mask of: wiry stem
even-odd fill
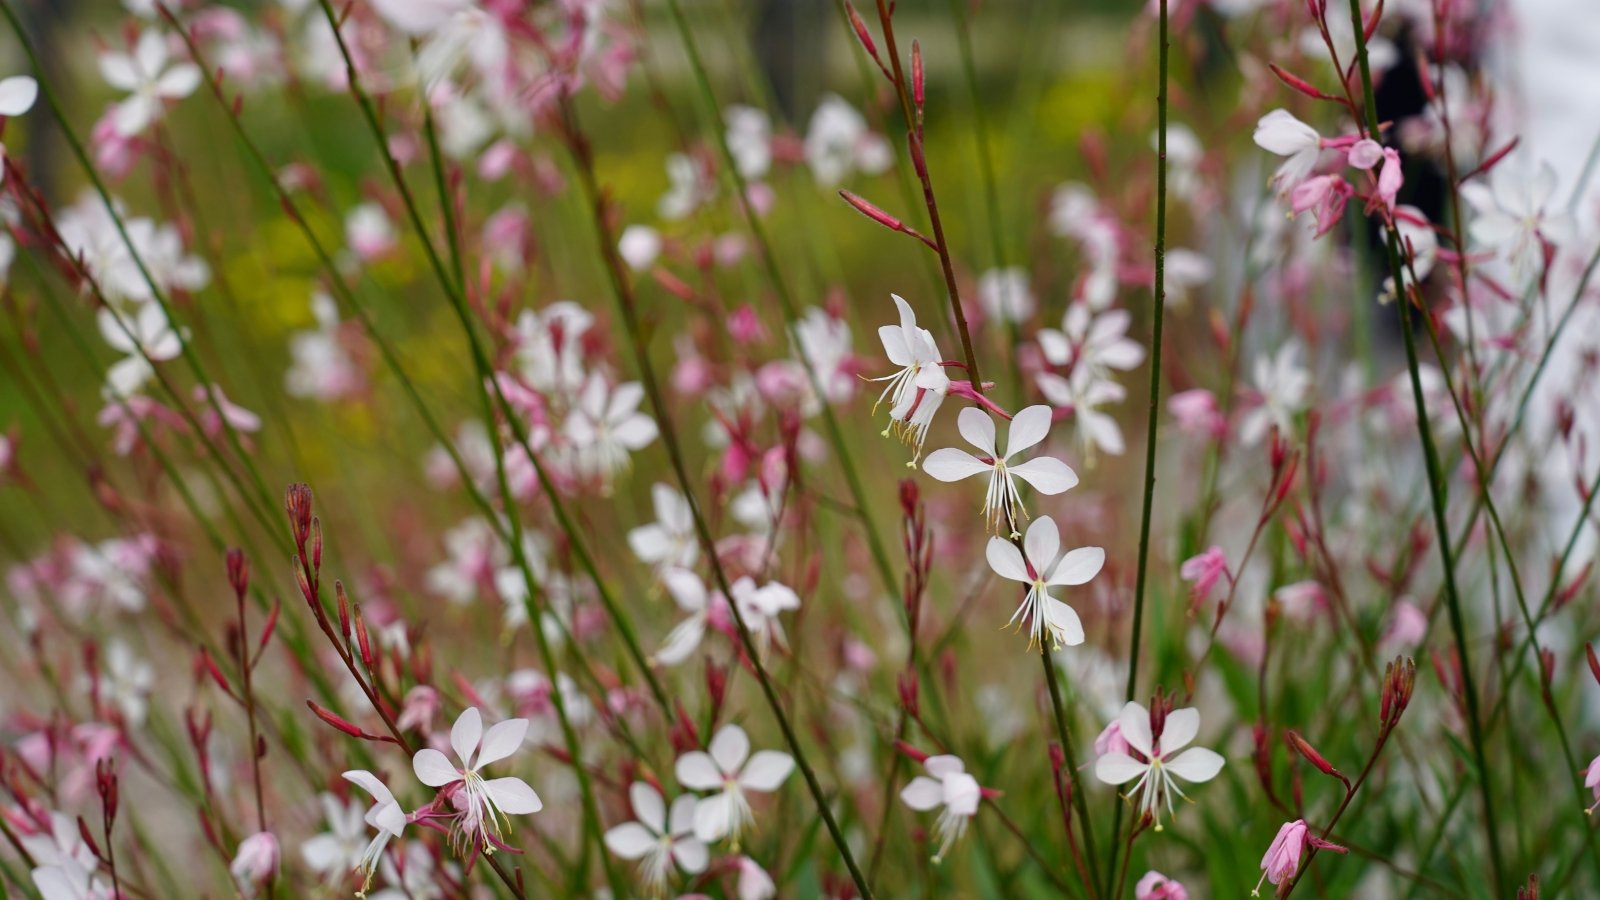
[[[1156,230],[1154,245],[1154,287],[1152,297],[1152,328],[1143,487],[1132,624],[1129,637],[1129,668],[1124,701],[1133,701],[1137,690],[1141,639],[1148,580],[1148,568],[1157,458],[1165,302],[1165,249],[1166,243],[1169,38],[1168,0],[1161,0],[1159,11],[1158,50]],[[1115,837],[1119,830],[1124,806],[1118,801],[1115,807],[1108,874],[1116,869],[1118,847]]]
[[[1469,733],[1484,811],[1483,823],[1495,891],[1503,892],[1503,865],[1488,766],[1484,749],[1478,696],[1472,672],[1467,638],[1455,576],[1455,555],[1447,520],[1444,478],[1431,428],[1419,368],[1410,296],[1405,287],[1405,277],[1396,230],[1390,225],[1385,243],[1390,272],[1395,287],[1419,436],[1426,469],[1427,479],[1445,586],[1445,597],[1460,667]],[[1357,61],[1363,92],[1365,119],[1364,132],[1376,136],[1379,128],[1360,0],[1350,0],[1349,7],[1357,48]]]
[[[763,694],[813,798],[814,804],[863,900],[869,900],[874,896],[833,814],[827,798],[777,694],[737,602],[732,602],[733,591],[690,477],[676,431],[645,345],[645,334],[624,266],[616,248],[617,238],[608,223],[606,200],[597,182],[591,149],[577,122],[570,98],[563,94],[560,101],[568,147],[574,159],[591,212],[598,248],[640,375],[679,486],[689,504],[698,537],[720,591],[730,600],[729,608],[736,624],[742,647]]]

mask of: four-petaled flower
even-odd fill
[[[413,758],[413,768],[418,779],[430,787],[441,788],[452,787],[455,791],[454,804],[461,814],[457,827],[457,842],[490,853],[497,847],[508,849],[500,837],[509,826],[509,816],[537,813],[542,807],[542,801],[527,783],[516,777],[485,779],[481,773],[483,767],[508,757],[520,748],[529,725],[528,719],[510,719],[497,723],[485,733],[479,711],[473,706],[461,712],[451,731],[450,744],[461,764],[456,767],[445,754],[433,748],[420,749]]]
[[[1303,818],[1283,824],[1259,864],[1263,871],[1251,896],[1258,896],[1262,879],[1278,886],[1286,880],[1293,879],[1300,866],[1303,851],[1307,845],[1340,853],[1346,853],[1348,849],[1324,840],[1311,833]]]
[[[693,790],[716,792],[697,801],[694,813],[694,835],[702,841],[711,842],[727,836],[736,849],[741,833],[754,818],[745,792],[772,792],[780,786],[794,768],[794,760],[789,754],[778,751],[760,751],[751,756],[749,737],[739,725],[731,724],[722,727],[711,740],[709,751],[692,751],[679,757],[675,765],[676,778],[685,787]]]
[[[983,790],[976,779],[965,771],[962,761],[954,755],[939,755],[927,758],[924,762],[928,775],[915,777],[901,792],[900,797],[912,810],[923,811],[941,808],[935,827],[941,844],[932,861],[938,863],[951,847],[964,833],[970,819],[976,814]]]
[[[889,429],[884,430],[885,436],[893,432],[913,447],[913,459],[908,465],[915,466],[928,430],[950,384],[949,378],[945,375],[940,354],[930,331],[917,326],[915,313],[904,299],[897,295],[891,295],[899,310],[901,323],[879,327],[879,336],[890,362],[901,369],[893,374],[872,380],[889,382],[874,405],[874,410],[887,398],[891,404]]]
[[[390,839],[401,835],[409,818],[387,786],[373,773],[363,770],[352,770],[342,773],[344,779],[360,787],[373,797],[374,803],[363,816],[365,823],[376,829],[377,833],[358,855],[353,868],[363,874],[362,894],[369,889],[374,875]]]
[[[112,122],[117,133],[124,137],[135,137],[162,114],[164,100],[186,98],[199,86],[202,77],[200,69],[194,63],[181,63],[168,68],[169,52],[165,36],[151,28],[140,35],[131,54],[108,52],[99,57],[99,66],[103,78],[111,87],[128,92],[129,96],[116,106]]]
[[[996,448],[996,431],[992,418],[980,409],[968,407],[958,416],[958,426],[965,439],[982,452],[977,457],[958,449],[946,448],[935,451],[923,463],[923,471],[946,483],[986,473],[988,484],[983,510],[992,530],[999,532],[1003,520],[1012,537],[1017,537],[1017,517],[1027,518],[1014,478],[1018,477],[1045,495],[1060,494],[1076,485],[1079,477],[1064,463],[1049,456],[1040,456],[1019,464],[1009,464],[1011,457],[1041,442],[1048,434],[1052,416],[1050,406],[1036,405],[1020,410],[1012,420],[1008,432],[1006,453],[1002,456]]]
[[[1082,585],[1097,575],[1104,563],[1105,551],[1098,547],[1077,548],[1059,556],[1060,542],[1058,528],[1052,518],[1045,516],[1033,521],[1022,541],[1026,556],[1012,542],[1000,537],[991,537],[987,549],[987,559],[992,569],[1001,576],[1028,585],[1028,592],[1007,625],[1027,626],[1029,630],[1029,649],[1038,644],[1043,650],[1047,634],[1054,649],[1063,646],[1075,646],[1084,642],[1084,632],[1078,615],[1071,607],[1050,595],[1049,587]]]
[[[661,794],[646,782],[635,782],[630,786],[629,797],[636,820],[612,827],[604,835],[605,845],[615,854],[629,860],[638,860],[641,878],[652,895],[663,895],[668,876],[674,863],[689,875],[703,872],[708,864],[709,852],[704,842],[694,836],[694,817],[696,798],[687,794],[677,797],[668,809]]]
[[[1130,746],[1131,753],[1114,750],[1104,753],[1096,760],[1095,774],[1103,782],[1117,786],[1138,779],[1127,795],[1139,794],[1138,807],[1140,814],[1153,817],[1156,831],[1161,831],[1160,805],[1164,798],[1169,816],[1175,814],[1173,796],[1184,797],[1173,776],[1192,783],[1202,783],[1216,776],[1225,760],[1214,751],[1198,747],[1173,755],[1191,742],[1198,732],[1201,717],[1195,707],[1173,710],[1163,715],[1159,734],[1153,733],[1151,713],[1144,706],[1130,701],[1123,708],[1118,718],[1121,738]]]

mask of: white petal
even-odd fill
[[[1096,760],[1095,773],[1097,778],[1108,784],[1119,785],[1127,782],[1143,774],[1148,768],[1147,764],[1139,762],[1130,756],[1119,751],[1112,751],[1102,755]]]
[[[529,726],[528,719],[516,718],[497,723],[488,730],[482,742],[481,751],[474,767],[480,769],[492,763],[510,756],[521,747]]]
[[[1047,625],[1053,634],[1057,636],[1061,643],[1066,646],[1078,646],[1084,642],[1085,634],[1079,616],[1073,608],[1062,602],[1046,595],[1043,605],[1043,613]]]
[[[36,102],[38,87],[36,80],[28,76],[14,76],[0,80],[0,116],[13,117],[26,113]]]
[[[1059,531],[1053,519],[1048,516],[1041,516],[1030,525],[1024,538],[1024,549],[1028,561],[1041,576],[1048,572],[1055,561],[1060,549]]]
[[[986,547],[986,557],[993,571],[1000,576],[1016,581],[1027,583],[1032,580],[1028,572],[1021,553],[1009,541],[999,537],[992,537]]]
[[[1152,756],[1152,739],[1149,722],[1149,714],[1147,709],[1137,702],[1129,701],[1124,706],[1119,714],[1118,721],[1123,739],[1131,746],[1147,757]]]
[[[1198,709],[1191,707],[1172,711],[1166,718],[1160,742],[1160,753],[1166,759],[1191,742],[1198,732],[1200,721]]]
[[[516,777],[503,777],[484,781],[484,788],[493,804],[502,812],[509,815],[520,815],[536,813],[543,807],[542,801],[531,787],[521,779]]]
[[[899,326],[886,325],[879,328],[878,333],[886,355],[892,364],[903,368],[912,364],[914,359],[904,332]]]
[[[373,808],[363,819],[374,827],[393,836],[401,836],[407,823],[406,814],[397,802],[391,800]]]
[[[959,757],[947,754],[931,756],[923,764],[929,774],[935,778],[942,779],[950,775],[964,771],[964,765]]]
[[[668,813],[668,833],[679,838],[693,833],[694,810],[697,803],[697,798],[691,795],[685,794],[675,798]]]
[[[370,794],[378,803],[393,802],[394,798],[391,792],[383,782],[372,773],[364,770],[354,770],[343,772],[342,778],[362,788]]]
[[[722,727],[714,736],[708,749],[711,756],[722,772],[729,774],[737,773],[749,754],[750,744],[747,734],[741,727],[735,724],[729,724]]]
[[[701,840],[693,838],[677,840],[673,845],[672,854],[677,863],[684,872],[691,874],[698,874],[706,870],[709,860],[709,850]]]
[[[1028,407],[1015,414],[1010,426],[1006,451],[1007,458],[1037,444],[1047,436],[1051,425],[1052,417],[1051,407],[1042,404]]]
[[[943,803],[943,788],[940,782],[925,776],[917,776],[901,790],[900,797],[912,810],[923,811],[931,810]]]
[[[667,827],[665,803],[660,793],[646,782],[635,782],[630,785],[629,793],[630,805],[638,821],[651,829],[657,834],[666,833]]]
[[[985,455],[991,457],[997,457],[996,446],[996,431],[992,418],[986,413],[974,407],[967,407],[958,415],[958,428],[963,437]]]
[[[164,97],[177,99],[189,96],[200,85],[201,73],[198,67],[192,64],[182,64],[173,67],[161,76],[156,85],[157,93]]]
[[[155,116],[160,107],[160,100],[142,95],[134,95],[116,105],[113,120],[113,125],[116,132],[123,137],[133,137],[139,134]]]
[[[795,764],[793,759],[788,753],[767,750],[758,752],[752,756],[739,777],[739,782],[742,787],[752,790],[764,792],[774,791],[784,782],[794,769]]]
[[[683,787],[694,790],[713,790],[721,788],[724,774],[719,770],[709,754],[701,751],[691,751],[678,758],[675,765],[676,778]]]
[[[614,854],[628,860],[638,860],[657,847],[657,838],[642,825],[636,822],[629,822],[614,827],[606,831],[604,838],[605,845]]]
[[[1219,773],[1225,762],[1224,758],[1215,752],[1205,748],[1196,747],[1185,751],[1169,762],[1165,762],[1164,766],[1167,771],[1188,781],[1197,783],[1209,781]]]
[[[707,595],[704,583],[696,574],[689,570],[677,568],[663,570],[660,578],[679,608],[686,612],[697,613],[706,610]]]
[[[952,482],[991,471],[994,465],[985,463],[964,451],[953,448],[942,448],[931,453],[922,463],[923,471],[935,479],[945,482]]]
[[[703,615],[692,615],[673,628],[662,645],[653,656],[654,661],[665,666],[677,665],[687,659],[699,645],[703,639],[706,621]]]
[[[414,773],[421,782],[431,787],[439,787],[461,780],[461,775],[444,754],[432,748],[425,748],[418,751],[413,760]]]
[[[1076,474],[1066,463],[1052,457],[1041,456],[1016,465],[1008,465],[1007,470],[1013,475],[1023,480],[1041,493],[1048,495],[1060,494],[1077,485],[1079,480]]]
[[[1048,581],[1049,584],[1071,586],[1084,584],[1093,578],[1103,567],[1105,556],[1104,548],[1090,547],[1075,549],[1067,553],[1053,571]]]
[[[453,725],[450,738],[451,745],[464,769],[473,769],[473,755],[477,749],[483,734],[481,715],[476,707],[468,707],[460,715]]]
[[[694,817],[694,829],[695,837],[702,841],[711,842],[720,839],[729,832],[732,815],[733,799],[724,792],[702,799],[696,805]]]
[[[950,812],[959,815],[970,816],[976,813],[982,794],[980,785],[972,775],[965,773],[959,773],[944,781],[944,802]]]

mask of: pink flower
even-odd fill
[[[230,871],[242,894],[247,897],[252,897],[260,887],[276,875],[279,861],[279,848],[277,840],[271,832],[262,831],[251,835],[242,841],[230,866]]]
[[[1130,745],[1122,736],[1119,720],[1112,720],[1093,741],[1093,751],[1097,757],[1110,752],[1129,753]]]
[[[1168,401],[1168,409],[1176,420],[1178,428],[1186,434],[1214,439],[1222,437],[1226,430],[1226,421],[1213,394],[1206,389],[1191,389],[1174,394]]]
[[[1263,873],[1262,879],[1279,886],[1287,879],[1292,879],[1299,868],[1303,851],[1307,845],[1340,853],[1348,853],[1346,849],[1326,841],[1311,833],[1303,818],[1283,824],[1260,863]],[[1258,883],[1251,896],[1259,896],[1260,878]]]
[[[1135,900],[1188,900],[1188,894],[1183,885],[1152,869],[1140,879],[1135,888]]]
[[[1180,575],[1183,580],[1193,582],[1191,593],[1192,604],[1196,607],[1208,600],[1213,589],[1218,581],[1226,576],[1231,580],[1226,556],[1220,547],[1212,546],[1202,553],[1183,562],[1180,568]]]
[[[1428,624],[1426,615],[1414,604],[1406,600],[1400,600],[1393,607],[1388,624],[1380,641],[1382,646],[1403,650],[1413,648],[1420,645],[1426,634]]]
[[[1384,162],[1379,174],[1376,199],[1388,210],[1392,213],[1396,204],[1396,196],[1403,183],[1403,174],[1398,152],[1390,147],[1383,150]]]
[[[1320,237],[1336,225],[1340,220],[1347,202],[1354,192],[1352,187],[1341,177],[1336,175],[1325,175],[1310,178],[1294,188],[1291,197],[1291,210],[1295,216],[1308,211],[1314,211],[1317,224],[1316,235]]]

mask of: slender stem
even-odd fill
[[[1503,864],[1488,765],[1484,749],[1478,696],[1472,672],[1466,632],[1455,576],[1455,555],[1446,514],[1445,487],[1420,376],[1410,295],[1407,290],[1396,231],[1390,224],[1386,244],[1390,273],[1395,286],[1420,441],[1424,457],[1429,491],[1443,572],[1446,602],[1460,666],[1467,721],[1484,811],[1483,826],[1488,846],[1494,891],[1504,894]],[[1377,135],[1379,128],[1360,0],[1350,0],[1349,5],[1363,92],[1366,134]]]
[[[1128,651],[1129,669],[1124,700],[1133,701],[1137,690],[1141,640],[1147,589],[1149,553],[1156,477],[1165,301],[1165,261],[1167,206],[1167,149],[1169,46],[1168,0],[1160,0],[1158,46],[1156,231],[1154,245],[1154,288],[1152,296],[1152,328],[1143,489],[1133,612]],[[1124,804],[1116,802],[1108,872],[1116,869],[1118,847],[1115,837],[1120,830]]]
[[[656,418],[662,440],[679,485],[689,505],[700,542],[718,586],[726,598],[735,596],[689,474],[677,434],[646,347],[646,332],[639,318],[635,299],[607,217],[606,200],[598,184],[591,149],[578,124],[570,98],[563,93],[560,101],[568,146],[575,161],[586,198],[590,206],[599,252],[639,371],[639,375]],[[863,900],[869,900],[874,896],[832,812],[826,796],[778,696],[737,602],[730,605],[742,646],[765,699],[804,778],[818,811]]]

